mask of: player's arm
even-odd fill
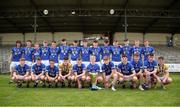
[[[59,68],[59,75],[63,80],[64,78],[62,75],[62,70],[60,66]]]
[[[31,69],[27,69],[26,74],[23,76],[25,77],[29,76],[30,70]]]

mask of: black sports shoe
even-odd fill
[[[46,86],[45,82],[43,82],[42,85],[43,88],[47,87]]]
[[[55,87],[57,88],[58,87],[58,83],[55,83]]]
[[[38,82],[35,82],[34,84],[34,88],[37,88],[38,84]]]
[[[49,82],[48,88],[51,88],[52,86],[51,82],[50,84]]]
[[[122,87],[124,90],[126,88],[125,84],[123,84]]]
[[[61,87],[64,88],[65,87],[65,83],[64,82],[60,83],[62,84]]]
[[[22,87],[22,83],[18,82],[17,85],[18,88],[21,88]]]
[[[26,87],[29,88],[29,82],[28,82]]]

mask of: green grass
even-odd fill
[[[111,90],[107,90],[91,91],[88,89],[84,89],[80,90],[73,88],[17,88],[12,84],[8,84],[9,78],[8,80],[8,75],[0,75],[0,106],[43,106],[41,105],[48,106],[59,106],[57,105],[66,106],[118,106],[123,105],[127,106],[131,105],[152,106],[180,106],[180,75],[178,74],[172,74],[173,82],[173,83],[168,86],[166,90],[158,89],[153,89],[145,91],[141,91],[137,89],[123,89],[119,88],[116,92],[112,92]]]

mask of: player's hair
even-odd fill
[[[77,60],[79,61],[83,59],[79,58]]]
[[[19,43],[21,47],[22,43],[20,40],[17,40],[16,43],[17,45]]]
[[[128,39],[124,39],[124,42],[130,41]]]
[[[74,40],[74,43],[78,43],[78,41],[76,40]]]
[[[56,41],[52,41],[51,43],[56,43]]]
[[[69,60],[69,58],[68,57],[64,57],[64,60]]]
[[[149,56],[153,57],[154,55],[154,53],[150,53]]]
[[[39,45],[39,43],[37,42],[33,45]]]
[[[87,42],[87,39],[83,39],[83,42]]]
[[[64,38],[60,41],[65,42],[67,40]]]
[[[20,58],[20,61],[25,61],[25,58]]]
[[[39,57],[37,57],[36,60],[41,60],[41,58]]]
[[[25,41],[28,42],[32,43],[32,41],[30,40]]]
[[[55,62],[54,59],[50,59],[49,62],[52,62],[50,61]]]
[[[164,58],[165,57],[162,56],[158,57],[158,60],[161,60],[159,59],[164,60]]]
[[[116,40],[112,41],[115,42],[119,42]]]
[[[139,53],[134,53],[133,56],[139,56]]]
[[[122,57],[128,57],[124,54],[122,54]]]
[[[104,43],[109,43],[109,41],[110,40],[106,39],[105,38]]]
[[[98,43],[98,41],[96,40],[92,41],[95,43]]]

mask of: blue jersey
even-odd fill
[[[142,51],[143,53],[142,47],[137,47],[133,46],[132,52],[133,54],[138,53],[139,54],[141,61],[142,59]]]
[[[133,60],[132,59],[131,63],[133,66],[136,73],[137,73],[141,70],[143,69],[143,65],[142,60],[138,60],[137,62]]]
[[[18,65],[15,67],[15,71],[16,71],[18,75],[24,76],[27,72],[30,72],[30,67],[29,66],[25,64],[26,65],[20,66],[22,65]]]
[[[102,70],[105,74],[106,75],[111,75],[112,71],[115,67],[113,63],[111,62],[108,63],[110,64],[103,64],[102,66]]]
[[[58,67],[54,66],[52,69],[50,65],[46,67],[46,74],[47,72],[50,77],[55,77],[59,75],[59,71]]]
[[[42,52],[40,48],[38,49],[34,49],[34,63],[38,57],[41,58],[41,56]]]
[[[45,65],[43,64],[39,64],[41,65],[34,64],[32,67],[32,72],[36,75],[38,75],[42,73],[42,71],[45,71]]]
[[[49,49],[51,48],[47,47],[41,47],[41,53],[42,51],[41,55],[41,59],[44,60],[49,60],[49,56],[50,54]]]
[[[16,47],[12,48],[11,53],[12,53],[12,57],[11,61],[19,62],[20,58],[22,58],[23,50],[23,48],[19,48]]]
[[[33,61],[34,49],[34,48],[29,47],[25,47],[24,50],[24,57],[26,61],[31,61],[32,62]]]
[[[146,69],[150,72],[154,71],[155,68],[157,68],[157,61],[154,60],[151,62],[147,60],[144,62],[144,69]]]
[[[154,53],[154,48],[150,46],[146,47],[143,47],[143,49],[144,61],[148,60],[148,55],[152,53]]]
[[[128,61],[131,61],[132,53],[132,47],[128,45],[129,46],[123,46],[122,51],[124,55],[125,53],[126,57],[127,55]]]
[[[56,62],[54,63],[58,63],[58,59],[59,49],[58,47],[54,48],[50,47],[49,51],[50,53],[49,59],[52,59]]]
[[[121,47],[117,46],[112,46],[111,49],[112,57],[112,61],[115,61],[120,62],[121,60],[121,55],[122,51]]]
[[[90,61],[90,48],[88,47],[81,47],[81,57],[82,61]]]
[[[60,60],[64,60],[65,57],[69,58],[67,57],[69,57],[69,53],[70,49],[69,46],[65,46],[63,45],[59,47],[60,53]]]
[[[76,61],[80,56],[80,52],[81,48],[76,46],[72,46],[71,48],[70,46],[71,59],[72,61]]]
[[[106,56],[110,57],[111,51],[111,47],[109,46],[101,46],[102,52],[102,59],[105,55]]]
[[[123,75],[130,75],[134,72],[131,72],[134,70],[133,66],[129,61],[127,64],[121,63],[118,65],[118,68]]]
[[[100,72],[100,68],[98,64],[92,64],[90,63],[87,67],[87,71],[92,73],[96,73]]]
[[[99,62],[101,58],[101,52],[102,52],[100,47],[94,48],[93,46],[91,49],[91,54],[96,56],[96,62]]]
[[[73,72],[76,72],[78,76],[79,75],[83,73],[84,70],[85,72],[86,68],[84,64],[81,64],[79,67],[78,64],[75,64],[73,67]]]

